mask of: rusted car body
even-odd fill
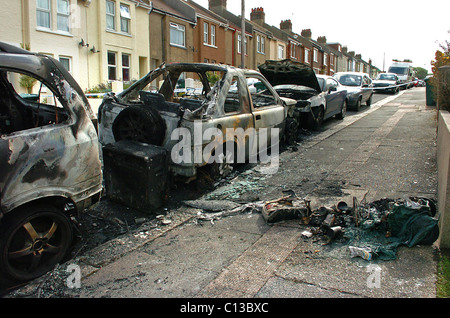
[[[260,143],[267,145],[275,143],[280,140],[271,140],[272,133],[260,134],[262,128],[278,128],[280,137],[283,132],[289,107],[286,102],[292,106],[296,101],[283,100],[259,72],[222,65],[195,63],[177,63],[162,66],[152,71],[120,94],[106,97],[99,109],[99,122],[100,142],[105,145],[116,142],[122,139],[129,139],[164,147],[171,152],[170,169],[173,174],[185,177],[195,177],[198,168],[209,163],[213,163],[213,159],[226,153],[215,153],[221,144],[223,149],[230,144],[236,153],[244,153],[247,160],[255,144],[246,135],[242,139],[228,131],[244,131],[255,130]],[[180,96],[174,93],[179,79],[187,76],[196,80],[197,89],[187,90],[187,94]],[[187,153],[179,154],[186,160],[174,161],[174,147],[184,141],[191,146]],[[207,133],[211,129],[221,134],[223,138],[215,138]],[[248,82],[256,83],[256,88],[250,89]],[[177,131],[186,131],[187,135],[177,135]],[[216,76],[216,83],[210,80],[212,76]]]
[[[32,53],[0,42],[0,241],[0,267],[8,275],[16,279],[23,280],[31,279],[44,273],[61,260],[71,244],[71,226],[67,213],[82,211],[100,199],[102,188],[102,176],[97,129],[97,121],[84,94],[76,82],[59,62],[48,56]],[[20,83],[28,78],[33,78],[35,93],[26,96],[20,93]]]

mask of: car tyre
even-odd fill
[[[310,129],[315,130],[317,130],[322,126],[324,118],[324,110],[323,106],[319,106],[312,109],[311,108],[311,113],[309,113],[309,125]]]
[[[345,118],[348,105],[348,101],[346,100],[344,100],[343,104],[342,104],[340,113],[336,115],[336,118],[341,120]]]
[[[166,127],[164,119],[161,116],[156,109],[143,105],[134,105],[126,108],[119,113],[113,123],[112,128],[113,134],[116,141],[125,140],[132,140],[157,146],[161,146],[165,137]]]
[[[356,112],[360,111],[361,105],[361,97],[359,97],[356,103],[355,107],[355,111],[358,111]]]
[[[236,163],[236,157],[237,151],[236,146],[237,145],[233,144],[234,149],[234,153],[228,150],[226,144],[223,145],[223,152],[217,155],[217,158],[213,153],[213,157],[217,159],[213,162],[209,163],[209,171],[211,178],[216,179],[220,179],[225,177],[231,174],[234,168],[234,164]]]
[[[366,104],[369,108],[371,106],[372,102],[373,94],[371,94],[369,98],[366,102]]]
[[[16,281],[28,281],[36,278],[51,270],[64,259],[71,246],[73,238],[73,230],[71,220],[55,207],[45,205],[41,205],[29,209],[29,208],[16,211],[11,214],[6,216],[4,221],[0,230],[0,267],[3,273],[10,278]]]

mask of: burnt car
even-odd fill
[[[347,89],[348,107],[358,111],[360,110],[362,104],[364,103],[368,106],[370,106],[372,102],[373,92],[373,85],[371,80],[368,74],[359,72],[338,72],[332,76],[342,85]]]
[[[270,132],[263,134],[263,128],[269,129],[278,128],[280,137],[283,133],[288,112],[287,100],[283,100],[259,72],[222,65],[201,63],[175,63],[161,66],[152,71],[119,94],[106,96],[99,108],[99,124],[100,140],[103,145],[113,144],[123,140],[132,140],[164,148],[170,152],[169,168],[172,175],[194,179],[198,168],[211,163],[212,170],[221,175],[226,175],[231,171],[233,163],[240,162],[236,155],[244,153],[245,161],[253,151],[256,143],[246,136],[239,138],[229,134],[229,130],[245,132],[252,130],[256,132],[259,144],[272,144],[280,141],[272,139]],[[186,93],[182,97],[175,93],[176,85],[180,78],[184,79]],[[254,87],[250,90],[248,83]]]
[[[380,73],[375,80],[373,80],[374,91],[377,92],[382,92],[391,93],[395,94],[399,92],[400,88],[399,86],[400,82],[398,77],[397,74],[393,73]]]
[[[97,121],[83,92],[73,78],[59,62],[48,56],[32,53],[4,43],[0,43],[0,269],[7,276],[15,280],[25,281],[36,278],[50,270],[64,259],[72,244],[73,225],[71,221],[71,216],[86,209],[99,200],[102,190],[102,174],[97,131]],[[25,92],[23,86],[27,86],[30,90]]]
[[[266,77],[280,96],[296,100],[297,101],[293,117],[297,122],[299,127],[306,127],[314,129],[318,129],[322,124],[324,120],[336,115],[339,118],[344,119],[347,107],[346,90],[335,79],[325,76],[316,75],[312,68],[308,65],[287,59],[280,61],[267,61],[259,67],[260,72]]]

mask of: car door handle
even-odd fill
[[[256,120],[260,120],[261,119],[261,115],[256,115]]]

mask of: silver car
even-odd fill
[[[359,111],[363,102],[368,106],[370,106],[372,102],[373,90],[373,83],[368,74],[359,72],[338,72],[332,76],[342,85],[346,88],[347,92],[348,104],[349,108],[353,108],[354,110]]]

